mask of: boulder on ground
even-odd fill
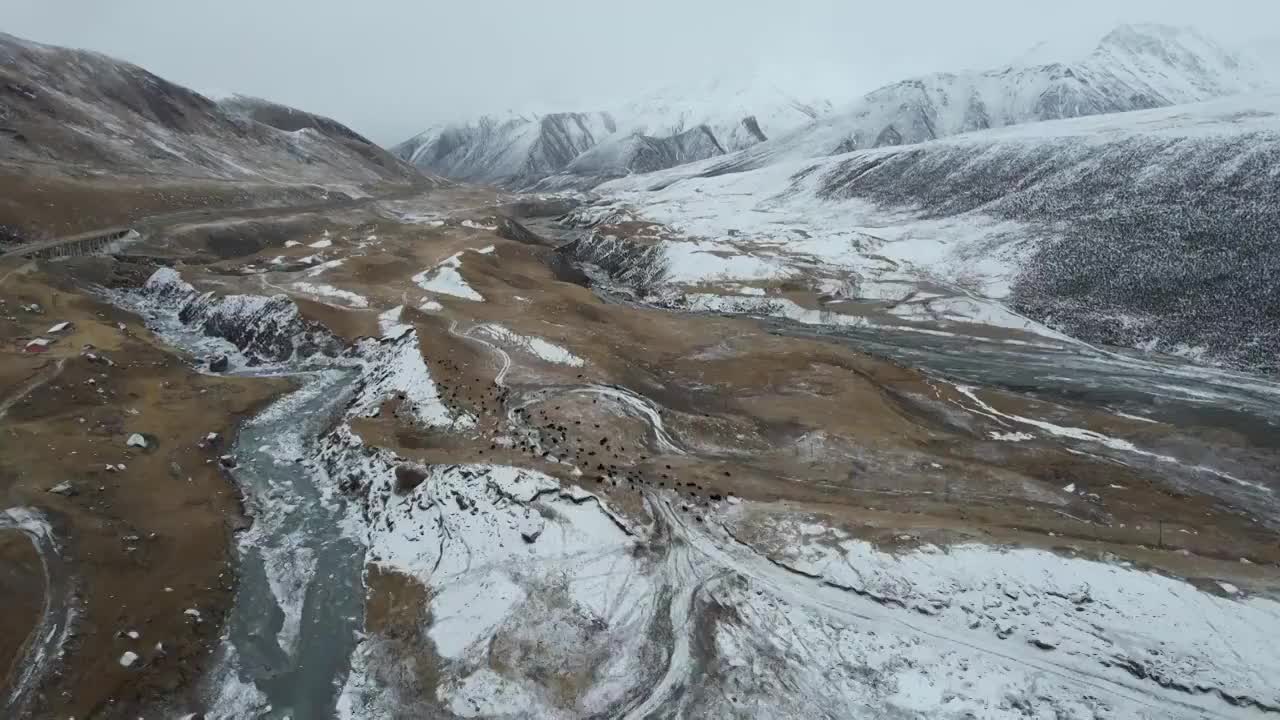
[[[65,481],[58,484],[49,489],[48,492],[68,497],[72,497],[78,494],[78,492],[72,483]]]
[[[540,536],[545,526],[545,520],[537,511],[527,508],[519,523],[519,529],[523,540],[528,543],[534,543]]]
[[[397,495],[404,495],[410,493],[426,480],[426,473],[419,468],[408,465],[398,465],[395,470],[395,483],[394,490]]]

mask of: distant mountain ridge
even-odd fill
[[[579,155],[616,131],[616,122],[607,112],[587,113],[566,112],[541,115],[513,115],[503,118],[485,116],[472,123],[438,125],[392,148],[392,153],[408,163],[457,180],[496,183],[519,186],[531,183],[561,170]]]
[[[471,121],[438,125],[392,148],[394,155],[422,169],[459,180],[490,183],[528,189],[549,176],[562,175],[553,185],[560,187],[590,186],[606,179],[637,172],[648,172],[743,149],[809,124],[833,108],[826,98],[804,100],[787,93],[770,80],[750,75],[735,81],[718,79],[702,84],[663,88],[607,111],[484,116]]]
[[[422,169],[458,179],[487,182],[519,188],[589,188],[605,180],[700,161],[711,161],[714,173],[756,168],[784,157],[815,157],[863,148],[911,144],[967,132],[1025,123],[1153,108],[1195,102],[1268,88],[1270,82],[1253,62],[1188,28],[1148,24],[1117,26],[1089,50],[1062,49],[1043,42],[1005,67],[984,71],[935,73],[893,83],[871,92],[836,112],[831,98],[806,102],[783,90],[776,80],[756,78],[738,82],[717,81],[656,91],[603,114],[613,126],[574,135],[563,126],[567,119],[581,117],[580,113],[519,117],[502,121],[490,118],[435,128],[393,149],[399,157]],[[691,150],[678,139],[701,126],[712,140]],[[556,146],[562,152],[539,156],[531,150],[541,142]],[[557,140],[568,135],[577,139],[572,144]]]
[[[834,107],[831,97],[813,93],[814,97],[803,97],[784,86],[797,80],[793,77],[757,70],[738,77],[716,77],[705,82],[677,84],[648,93],[613,110],[623,131],[654,137],[663,137],[681,134],[701,125],[705,125],[725,152],[734,152],[805,126],[832,111]]]

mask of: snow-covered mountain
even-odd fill
[[[1254,60],[1264,77],[1271,77],[1273,81],[1280,80],[1280,34],[1274,34],[1253,40],[1246,45],[1246,51],[1250,58]]]
[[[846,296],[902,298],[912,286],[929,299],[924,310],[904,302],[887,310],[898,322],[921,315],[1025,329],[1029,320],[1086,341],[1162,351],[1251,371],[1280,372],[1280,267],[1274,249],[1280,226],[1280,93],[1255,93],[1188,105],[1043,122],[972,132],[917,145],[858,150],[830,158],[792,158],[743,172],[689,174],[685,168],[616,180],[596,188],[603,201],[576,214],[585,225],[614,217],[657,224],[673,232],[658,250],[650,240],[638,244],[676,286],[698,287],[708,280],[796,284],[807,276],[816,287],[849,286]],[[777,297],[749,299],[777,306]],[[629,254],[605,247],[613,258]]]
[[[416,170],[336,121],[260,100],[241,98],[225,106],[128,63],[97,53],[39,44],[0,33],[0,157],[17,165],[32,162],[73,167],[76,171],[170,175],[190,179],[254,179],[291,184],[358,185],[422,181]]]
[[[612,105],[608,113],[484,118],[471,123],[437,127],[395,148],[396,154],[423,169],[464,180],[492,182],[514,187],[586,188],[610,178],[662,169],[652,161],[681,164],[716,156],[716,146],[729,156],[713,165],[713,173],[760,167],[779,158],[821,156],[855,149],[916,143],[966,132],[1025,123],[1192,103],[1270,87],[1273,81],[1251,58],[1223,47],[1190,28],[1144,24],[1118,26],[1088,51],[1042,42],[1005,67],[984,71],[938,73],[901,81],[876,90],[833,113],[833,98],[839,98],[842,81],[826,80],[831,92],[792,93],[784,89],[788,82],[797,82],[805,73],[745,73],[742,78],[677,85]],[[691,153],[675,151],[675,139],[703,125],[714,140]],[[544,142],[564,151],[546,155],[538,150]],[[580,162],[575,158],[598,145],[603,147]]]
[[[783,79],[757,71],[734,79],[718,78],[708,82],[670,86],[632,100],[608,103],[608,112],[535,114],[515,114],[504,117],[485,116],[473,121],[436,126],[392,149],[396,155],[417,167],[460,180],[487,182],[521,188],[532,186],[541,179],[562,172],[565,176],[550,183],[552,187],[591,186],[605,179],[632,173],[644,173],[739,150],[806,126],[832,110],[831,100],[816,93],[799,96],[782,90]]]
[[[392,152],[400,158],[420,168],[458,180],[524,186],[561,170],[580,154],[615,132],[616,122],[608,113],[598,112],[589,113],[565,112],[538,116],[514,114],[504,117],[485,116],[471,123],[446,124],[433,127],[393,148]]]
[[[1250,56],[1224,48],[1191,28],[1146,24],[1118,26],[1083,57],[1070,57],[1074,50],[1041,43],[1008,67],[964,73],[938,73],[905,80],[875,90],[844,109],[811,126],[726,159],[714,173],[757,167],[785,157],[814,157],[857,149],[916,143],[966,132],[1025,123],[1154,108],[1196,102],[1273,87],[1275,83]]]

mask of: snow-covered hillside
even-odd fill
[[[420,173],[336,121],[253,98],[233,99],[225,106],[128,63],[96,53],[38,44],[0,33],[0,157],[16,165],[31,162],[73,166],[80,172],[139,173],[201,179],[266,181],[285,184],[361,185],[387,182],[400,183],[422,180]]]
[[[981,72],[932,74],[895,83],[876,90],[814,125],[724,159],[711,173],[758,167],[781,158],[815,157],[858,149],[916,143],[966,132],[1032,122],[1147,109],[1196,102],[1275,87],[1277,82],[1249,55],[1228,50],[1190,28],[1148,24],[1120,26],[1106,35],[1085,57],[1070,57],[1071,50],[1040,44],[1018,59],[1016,64]]]
[[[691,288],[703,282],[793,283],[807,277],[818,291],[842,282],[854,297],[893,300],[885,312],[900,318],[962,319],[1023,329],[1033,320],[1086,340],[1164,351],[1248,369],[1280,370],[1280,284],[1274,245],[1280,222],[1280,94],[1255,94],[1194,105],[1032,124],[973,133],[913,146],[857,151],[827,159],[782,161],[754,171],[688,178],[685,168],[613,181],[598,188],[605,200],[576,214],[581,224],[609,226],[623,219],[657,222],[674,233],[662,242],[661,281]],[[931,285],[923,305],[911,302],[925,282]],[[751,300],[777,311],[779,297]],[[992,298],[1016,312],[992,307]]]

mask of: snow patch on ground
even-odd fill
[[[460,274],[462,252],[459,252],[438,264],[432,270],[424,271],[413,276],[412,281],[426,291],[453,296],[472,301],[481,302],[485,300],[483,296],[473,289]]]
[[[379,328],[384,338],[397,339],[406,333],[413,330],[412,326],[401,322],[401,318],[404,306],[400,305],[392,308],[378,315]]]
[[[1021,416],[1004,413],[983,402],[976,394],[978,388],[962,385],[955,385],[956,390],[973,402],[981,413],[990,417],[1015,421],[1038,429],[1052,436],[1099,444],[1110,449],[1133,454],[1162,463],[1180,465],[1184,462],[1173,456],[1165,455],[1140,449],[1130,441],[1105,435],[1086,429],[1064,426]],[[1206,466],[1196,466],[1195,470],[1200,470],[1254,491],[1269,495],[1274,494],[1272,490],[1264,485],[1241,479],[1222,471]]]
[[[565,348],[545,340],[541,338],[521,335],[500,325],[492,324],[479,325],[477,330],[485,333],[504,343],[515,346],[536,357],[546,362],[574,367],[581,367],[585,365],[585,361]]]
[[[644,597],[652,588],[636,579],[642,563],[631,555],[636,542],[590,494],[578,488],[563,491],[558,480],[535,471],[505,466],[471,465],[425,467],[426,479],[409,495],[381,500],[378,488],[394,481],[387,470],[375,479],[369,496],[376,510],[369,531],[371,561],[429,582],[432,589],[430,637],[438,653],[449,660],[453,680],[441,685],[442,700],[466,716],[475,716],[477,706],[517,709],[544,717],[570,717],[550,706],[536,666],[559,665],[564,673],[585,672],[598,663],[624,670],[636,660],[633,654],[645,640],[640,630],[653,602]],[[610,707],[624,687],[598,694],[578,709],[587,714]],[[489,667],[494,656],[504,658],[510,669],[498,675]],[[531,515],[544,525],[534,541],[528,540]]]
[[[421,353],[417,332],[408,332],[391,341],[364,341],[361,348],[367,368],[350,409],[354,415],[372,417],[378,413],[383,402],[394,398],[417,421],[428,426],[462,428],[475,426],[475,418],[465,415],[454,417],[443,403]]]
[[[782,318],[808,325],[842,327],[876,328],[946,337],[961,337],[964,333],[947,331],[912,325],[887,325],[876,322],[865,316],[848,314],[827,308],[817,309],[805,308],[789,298],[756,295],[738,296],[709,293],[666,293],[649,298],[659,306],[687,311],[736,314]],[[1071,342],[1070,338],[1038,325],[1022,328],[1051,338]],[[1028,345],[1029,341],[1006,338],[994,338],[989,341],[1015,345]]]
[[[691,284],[720,281],[731,281],[746,282],[764,280],[782,279],[793,275],[797,272],[787,267],[785,259],[760,253],[756,254],[727,244],[707,241],[665,242],[664,249],[668,269],[668,281]]]
[[[1004,312],[996,300],[1004,298],[1028,248],[1022,242],[994,243],[991,238],[1029,239],[1033,234],[1020,224],[972,214],[954,218],[922,219],[899,211],[887,211],[860,200],[829,201],[818,198],[825,160],[785,161],[752,171],[705,178],[691,177],[664,186],[656,175],[647,182],[623,180],[601,186],[604,204],[579,210],[571,217],[588,224],[601,217],[635,218],[660,224],[681,238],[661,241],[669,263],[669,282],[688,285],[729,281],[780,281],[797,277],[823,278],[865,286],[881,281],[935,282],[943,286],[972,288],[971,297],[954,300],[954,308],[939,308],[939,312],[973,322],[989,322],[1004,327],[1035,329],[1030,321]],[[873,288],[865,295],[859,287],[858,297],[876,297]]]
[[[334,260],[326,261],[314,266],[306,271],[305,277],[317,277],[332,269],[339,267],[344,264],[344,258],[339,258]]]
[[[302,293],[339,300],[349,307],[363,309],[369,306],[368,299],[356,293],[338,288],[327,284],[313,283],[300,281],[290,284],[292,289]]]

